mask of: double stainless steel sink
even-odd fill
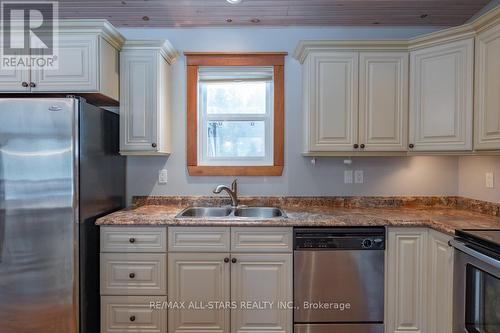
[[[234,219],[243,219],[256,220],[261,219],[284,218],[288,217],[282,209],[275,207],[247,207],[244,206],[240,207],[189,207],[180,212],[175,218],[202,218],[225,219],[231,220]]]

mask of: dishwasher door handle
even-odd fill
[[[467,244],[461,241],[455,239],[451,239],[449,242],[449,246],[450,245],[456,249],[472,257],[490,265],[498,269],[500,269],[500,260],[493,258],[475,250],[467,246]]]

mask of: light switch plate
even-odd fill
[[[487,172],[485,175],[485,184],[486,188],[494,188],[494,176],[493,172]]]
[[[168,180],[168,174],[167,169],[163,169],[159,171],[158,182],[160,184],[166,184]]]
[[[363,170],[355,170],[354,173],[354,181],[356,184],[360,184],[364,183],[364,174]]]
[[[351,170],[345,170],[344,173],[344,183],[347,184],[352,184],[353,182],[353,171]]]

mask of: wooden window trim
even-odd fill
[[[186,52],[187,75],[187,166],[189,175],[194,176],[282,176],[284,165],[284,57],[288,54],[284,52],[238,53]],[[198,151],[198,99],[198,66],[273,66],[274,70],[274,127],[273,131],[274,139],[274,148],[273,165],[269,166],[200,166],[197,161]]]

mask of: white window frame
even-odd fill
[[[206,99],[207,99],[205,85],[211,83],[198,81],[198,107],[198,122],[197,126],[198,132],[198,152],[197,150],[198,165],[203,166],[272,166],[274,162],[274,73],[271,83],[266,86],[266,112],[263,114],[207,114]],[[265,125],[264,139],[265,145],[265,153],[263,157],[208,157],[208,127],[207,125],[209,121],[263,121]],[[232,72],[231,68],[225,67],[220,71]],[[245,79],[232,79],[239,81],[245,81]],[[261,67],[268,69],[273,67],[263,66]],[[232,70],[236,72],[239,67]]]

